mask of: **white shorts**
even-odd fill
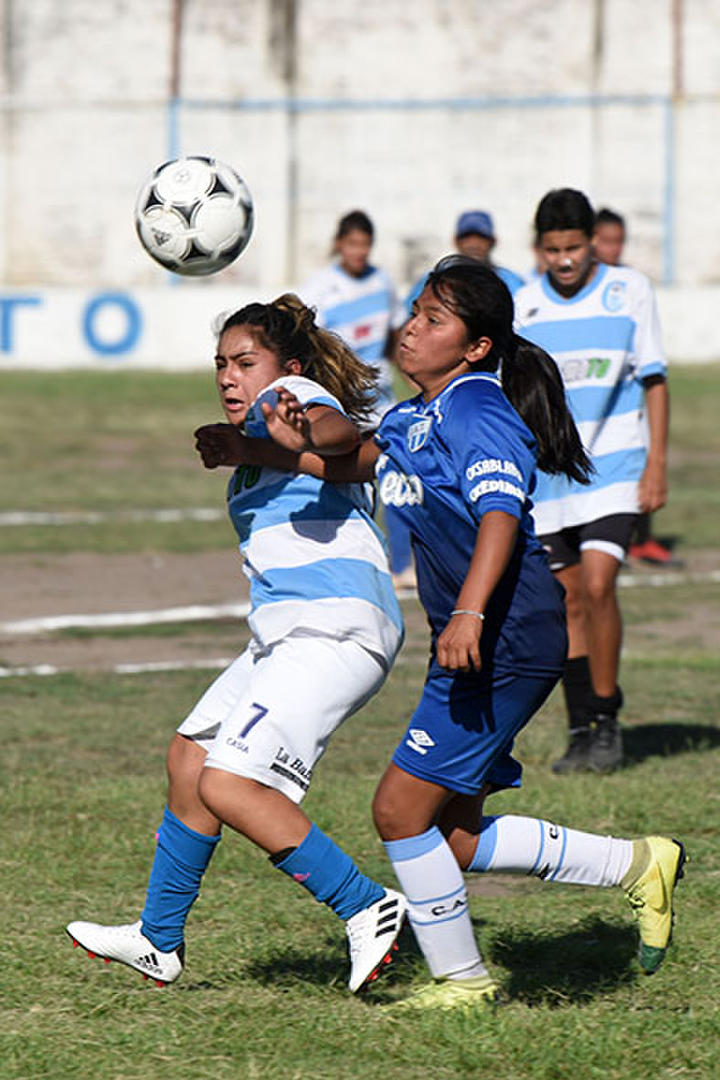
[[[211,685],[177,731],[207,748],[206,766],[250,778],[279,790],[295,803],[300,803],[308,788],[315,764],[321,757],[333,732],[379,690],[387,676],[378,659],[356,642],[297,633],[264,650],[253,642]]]

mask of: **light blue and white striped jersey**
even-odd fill
[[[318,324],[337,333],[362,361],[379,369],[379,384],[380,400],[377,407],[378,418],[395,400],[392,388],[392,367],[385,354],[389,333],[402,325],[406,317],[404,307],[397,297],[392,281],[385,271],[370,265],[361,277],[351,276],[336,262],[320,270],[300,288],[299,295],[305,304],[316,309]]]
[[[333,638],[356,640],[389,667],[403,640],[402,617],[392,584],[384,539],[370,518],[367,494],[364,485],[333,485],[310,476],[296,475],[265,467],[238,466],[228,486],[229,515],[237,532],[246,575],[250,582],[251,611],[247,621],[254,636],[263,645],[270,645],[292,633],[310,632]],[[245,433],[254,437],[268,437],[259,403],[273,400],[273,387],[286,386],[303,404],[322,403],[343,411],[339,401],[317,383],[301,376],[282,376],[258,396],[245,421]]]
[[[651,376],[665,376],[666,371],[657,308],[651,283],[635,269],[598,264],[593,278],[574,297],[564,298],[552,287],[547,273],[525,286],[515,295],[516,331],[545,349],[556,361],[564,381],[569,406],[596,471],[587,487],[562,478],[539,473],[533,512],[538,536],[614,514],[639,512],[638,483],[647,462],[647,432],[642,381]]]

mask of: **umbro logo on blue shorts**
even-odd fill
[[[417,752],[423,755],[427,753],[429,747],[436,746],[435,742],[429,734],[422,729],[412,728],[409,732],[410,738],[406,740],[406,745]]]

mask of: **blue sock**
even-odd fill
[[[157,949],[167,952],[179,947],[184,939],[184,928],[188,913],[199,893],[202,878],[220,837],[201,834],[186,826],[166,806],[161,826],[157,835],[157,847],[148,885],[146,901],[141,917],[143,932]]]
[[[383,887],[360,872],[351,858],[314,824],[301,844],[280,862],[277,867],[311,892],[318,902],[325,903],[342,919],[346,920],[383,897],[386,892]]]

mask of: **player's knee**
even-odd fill
[[[615,578],[599,574],[597,575],[589,575],[585,584],[585,593],[587,602],[591,607],[606,606],[615,602]]]
[[[377,831],[382,839],[388,839],[388,830],[392,825],[392,815],[389,804],[382,791],[378,790],[375,795],[372,804],[372,814],[374,823]]]
[[[378,833],[383,840],[393,840],[409,835],[405,826],[403,808],[399,800],[388,785],[381,785],[376,792],[372,805],[373,820]]]
[[[372,809],[374,823],[380,837],[386,841],[402,839],[424,832],[430,825],[424,814],[406,800],[401,793],[388,784],[381,784],[373,800]]]
[[[196,785],[206,757],[206,751],[192,740],[176,732],[170,743],[166,759],[166,766],[169,779],[171,783],[180,783],[193,780]]]
[[[566,616],[569,624],[584,619],[585,613],[585,599],[582,593],[577,590],[573,590],[572,592],[568,591],[565,598]]]

